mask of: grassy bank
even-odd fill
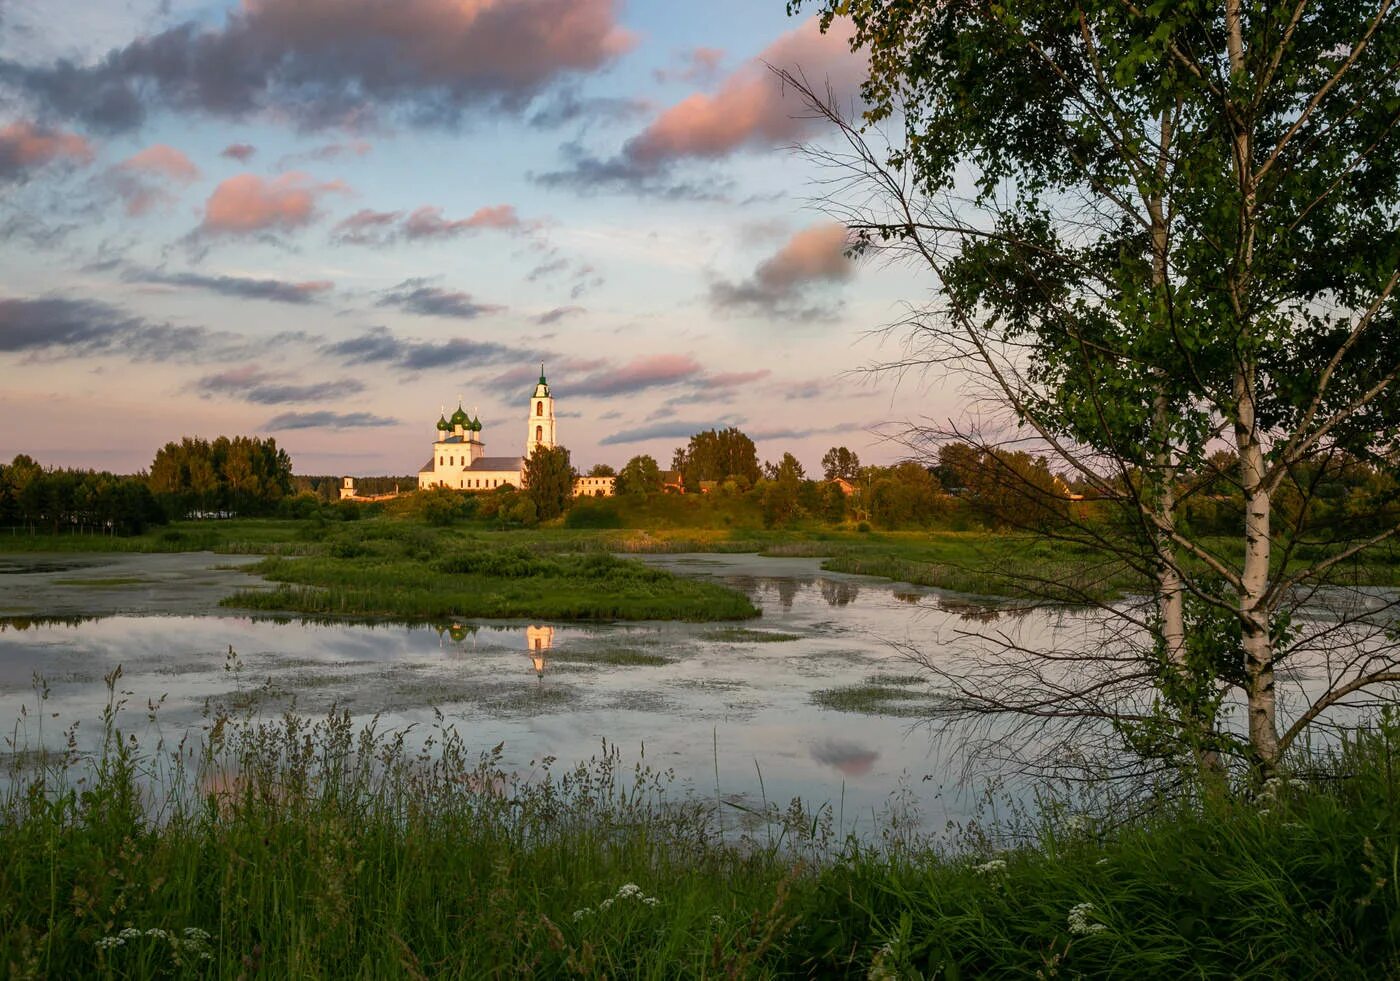
[[[1017,847],[996,853],[986,829],[966,829],[956,844],[938,847],[910,841],[893,825],[879,844],[858,844],[832,832],[829,810],[774,809],[746,840],[733,835],[736,814],[670,795],[667,780],[646,771],[625,771],[606,747],[576,769],[538,768],[521,782],[447,730],[436,732],[431,752],[419,755],[397,736],[358,731],[341,715],[313,725],[291,717],[272,724],[216,722],[206,754],[143,755],[109,725],[106,751],[91,766],[68,760],[12,772],[0,824],[0,959],[14,977],[754,977],[1208,976],[1381,977],[1400,971],[1400,757],[1400,737],[1393,728],[1366,733],[1327,761],[1324,775],[1273,790],[1264,801],[1163,806],[1144,818],[1111,827],[1083,814],[1045,820]]]
[[[395,521],[365,521],[338,528],[319,543],[314,556],[294,558],[271,556],[248,569],[281,585],[271,590],[243,590],[223,601],[225,606],[321,615],[415,619],[472,618],[533,618],[557,620],[637,620],[644,619],[731,620],[756,616],[758,611],[743,594],[716,584],[687,579],[604,553],[533,549],[496,537],[470,537],[448,530]]]
[[[731,620],[758,616],[758,610],[739,592],[714,584],[691,580],[606,555],[537,556],[521,549],[481,546],[424,563],[404,559],[352,558],[267,559],[248,569],[281,584],[273,590],[242,590],[221,602],[230,607],[321,615],[410,619],[481,618],[527,618],[557,620]]]
[[[589,585],[562,581],[575,579],[570,565],[578,556],[601,553],[749,553],[820,558],[827,570],[868,575],[984,596],[1103,602],[1151,588],[1131,567],[1095,548],[1026,535],[983,531],[861,531],[855,527],[774,528],[680,526],[675,515],[653,528],[569,528],[561,525],[505,530],[468,520],[440,528],[407,516],[381,515],[352,521],[264,519],[182,522],[136,537],[0,535],[0,554],[48,551],[208,551],[315,559],[294,573],[289,563],[268,563],[290,588],[275,593],[282,609],[300,612],[433,616],[456,609],[463,595],[444,581],[411,591],[423,593],[422,605],[371,587],[365,567],[383,556],[364,552],[366,542],[398,541],[403,558],[419,565],[456,551],[510,549],[560,558],[563,580],[549,584],[561,597],[560,610],[579,609],[582,616],[630,616],[625,612],[610,614],[593,600]],[[1331,570],[1331,580],[1351,585],[1400,586],[1400,545],[1387,543]],[[556,615],[543,610],[525,611],[508,587],[500,597],[502,611],[471,616]],[[633,584],[623,605],[649,617],[647,595]],[[708,599],[685,598],[686,617],[707,616]],[[1239,543],[1222,539],[1207,543],[1228,557]],[[1290,563],[1296,568],[1313,555],[1305,551]],[[238,602],[259,605],[270,600],[241,597]],[[701,517],[708,515],[701,504],[687,505]],[[393,573],[422,576],[408,568],[396,568]],[[472,610],[488,609],[478,600]]]

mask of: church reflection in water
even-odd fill
[[[468,637],[472,638],[474,649],[476,635],[480,629],[478,625],[472,624],[465,625],[458,623],[440,624],[433,626],[439,637],[440,648],[447,649],[450,642],[455,645],[462,645]]]
[[[526,628],[526,646],[537,676],[542,679],[546,665],[545,652],[553,648],[554,628],[550,626],[537,626],[531,625]]]

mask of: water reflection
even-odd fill
[[[310,716],[338,706],[365,720],[378,715],[386,726],[432,726],[441,716],[475,746],[505,745],[503,765],[520,768],[548,755],[575,762],[602,739],[674,770],[684,784],[732,793],[766,792],[769,799],[837,800],[871,814],[905,774],[946,780],[950,761],[902,718],[858,714],[821,707],[813,698],[817,691],[855,687],[899,669],[890,641],[920,646],[939,658],[973,643],[967,619],[1014,618],[1007,631],[1025,645],[1079,645],[1062,612],[989,605],[910,587],[824,571],[817,560],[734,556],[666,557],[649,561],[742,588],[764,611],[761,620],[729,624],[658,623],[562,624],[447,619],[430,624],[360,624],[341,619],[190,616],[22,617],[1,618],[0,725],[36,708],[30,681],[37,672],[53,683],[44,718],[58,711],[64,721],[95,719],[106,701],[102,675],[121,663],[134,704],[168,693],[160,715],[161,735],[201,725],[206,703],[239,705],[268,717],[290,708]],[[939,827],[951,814],[943,801],[929,798],[928,826]],[[224,670],[230,645],[248,669],[242,682]]]
[[[455,644],[461,644],[469,637],[474,640],[480,628],[478,624],[463,624],[455,622],[449,624],[440,624],[433,626],[440,639],[440,647],[445,649],[449,640]]]
[[[856,599],[859,594],[859,588],[853,581],[828,578],[821,578],[820,583],[820,590],[823,598],[829,606],[838,607],[845,607]]]
[[[0,616],[0,633],[10,630],[23,631],[53,626],[66,626],[71,627],[99,618],[92,616]]]
[[[988,603],[955,596],[939,595],[935,597],[935,607],[940,611],[953,614],[960,620],[979,623],[990,623],[1005,619],[1023,619],[1035,610],[1034,606],[1009,603]]]
[[[526,647],[538,678],[542,680],[546,664],[545,653],[553,647],[554,633],[554,627],[546,625],[541,626],[531,625],[525,629]]]
[[[814,760],[829,766],[846,776],[853,778],[869,774],[880,755],[879,752],[849,741],[828,739],[813,746],[810,753]]]

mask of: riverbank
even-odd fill
[[[330,588],[354,579],[353,560],[366,558],[366,543],[398,542],[406,559],[433,558],[468,550],[519,550],[538,555],[632,554],[699,552],[819,557],[827,570],[873,576],[980,596],[1085,603],[1109,602],[1149,590],[1150,584],[1130,564],[1100,548],[1038,536],[973,530],[873,531],[856,526],[785,529],[684,527],[591,529],[544,526],[503,530],[481,521],[437,526],[403,515],[381,515],[350,521],[311,519],[242,519],[178,522],[136,537],[0,535],[0,556],[47,553],[104,552],[170,553],[195,551],[322,560],[319,572],[309,563],[286,582]],[[1362,558],[1331,567],[1328,582],[1349,586],[1400,587],[1400,545],[1387,543],[1367,551]],[[442,600],[429,589],[419,610],[411,598],[400,597],[380,607],[397,615],[431,616]],[[292,591],[282,591],[296,612],[326,613],[338,600],[301,601]],[[1226,556],[1239,545],[1231,539],[1204,542]],[[345,598],[345,608],[376,608],[362,596]],[[1312,555],[1304,548],[1289,561],[1298,566]],[[293,575],[294,565],[269,564],[281,574]],[[609,616],[601,606],[584,610],[584,616]],[[519,615],[550,616],[543,608]],[[509,615],[504,608],[479,615]]]
[[[1150,809],[1135,817],[1051,808],[1034,826],[969,824],[952,845],[934,847],[891,824],[875,846],[843,838],[829,811],[769,805],[749,815],[670,795],[668,780],[654,771],[624,772],[611,752],[561,772],[542,764],[526,782],[468,751],[453,730],[439,731],[434,757],[420,757],[392,734],[357,731],[347,717],[333,715],[314,725],[291,717],[267,724],[216,718],[205,754],[143,753],[109,726],[105,752],[93,762],[52,760],[37,769],[12,769],[0,829],[0,958],[16,977],[428,976],[827,977],[1133,976],[1392,977],[1400,967],[1400,894],[1392,873],[1400,847],[1399,736],[1392,726],[1361,734],[1307,778],[1269,790],[1268,800],[1231,799]]]

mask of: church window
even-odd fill
[[[536,402],[536,413],[537,417],[542,416],[543,406],[543,402]]]
[[[542,441],[542,426],[537,426],[535,439],[537,443]]]

